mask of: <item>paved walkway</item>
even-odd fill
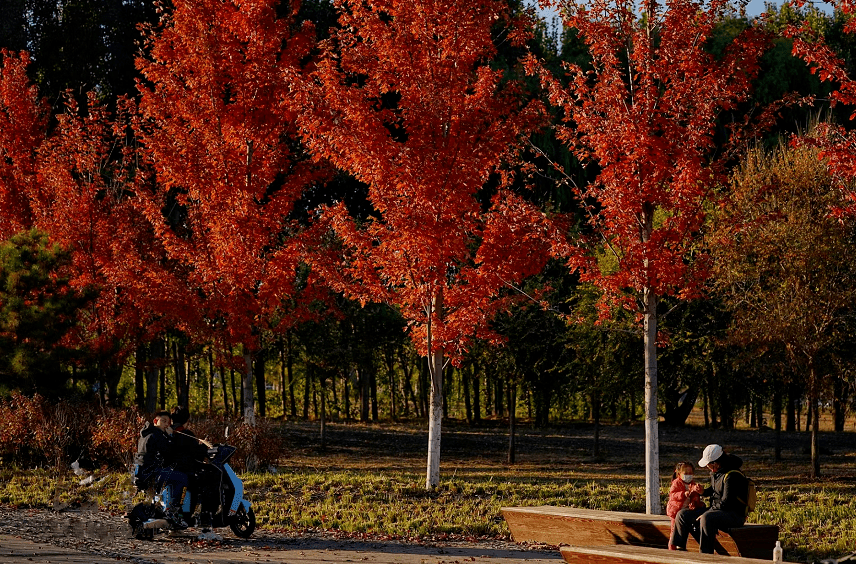
[[[0,535],[0,561],[4,564],[29,564],[36,563],[43,564],[47,563],[78,564],[99,564],[116,563],[116,559],[95,556],[88,554],[46,544],[39,544],[8,535]]]
[[[294,564],[327,563],[419,564],[510,564],[522,562],[530,564],[557,564],[562,560],[559,553],[545,553],[473,547],[434,547],[393,543],[301,539],[295,542],[293,547],[270,549],[234,550],[136,555],[128,554],[126,560],[140,564]],[[115,564],[118,559],[33,542],[8,535],[0,535],[0,564]]]

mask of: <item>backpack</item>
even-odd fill
[[[737,499],[746,504],[746,515],[755,511],[757,502],[757,493],[756,486],[753,480],[747,477],[740,471],[735,469],[727,472],[725,476],[726,480],[728,475],[734,472],[743,476],[747,483],[747,497],[745,501],[739,497]]]

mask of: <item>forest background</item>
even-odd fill
[[[579,196],[607,165],[589,162],[562,136],[563,110],[521,61],[529,54],[561,82],[563,64],[592,65],[591,48],[574,28],[552,29],[530,18],[519,2],[477,4],[498,14],[485,40],[474,27],[472,52],[461,92],[479,102],[462,115],[476,115],[470,164],[456,169],[468,206],[455,208],[439,223],[394,224],[390,210],[433,210],[430,196],[390,197],[418,177],[379,138],[385,134],[425,171],[442,161],[421,158],[417,129],[403,127],[407,85],[376,78],[352,34],[361,22],[386,22],[396,2],[371,16],[328,3],[175,3],[14,0],[0,6],[0,132],[3,248],[0,252],[0,366],[3,394],[38,394],[54,401],[96,398],[105,407],[133,407],[143,414],[180,404],[214,416],[351,421],[430,419],[433,389],[443,416],[469,422],[525,417],[537,427],[577,420],[632,422],[643,417],[645,371],[638,285],[602,288],[570,264],[562,240],[591,238],[584,216],[595,207]],[[741,417],[752,427],[817,430],[820,407],[831,410],[833,430],[841,433],[856,400],[852,342],[856,282],[849,194],[853,178],[824,140],[839,139],[822,124],[842,124],[845,141],[851,110],[841,97],[853,49],[849,14],[783,6],[758,19],[722,7],[702,47],[716,61],[728,60],[728,46],[748,31],[761,31],[767,42],[743,99],[717,111],[709,145],[724,168],[694,211],[651,211],[652,225],[704,210],[703,224],[691,228],[691,243],[677,252],[678,263],[703,265],[699,279],[658,296],[656,409],[666,425],[684,425],[695,408],[704,427],[733,429]],[[413,233],[448,240],[460,222],[462,234],[446,264],[400,257],[423,256]],[[839,68],[794,51],[794,42],[819,35],[832,50]],[[314,87],[333,76],[310,73],[331,68],[345,77],[338,107]],[[626,254],[609,255],[604,244],[594,258],[601,273],[615,273]],[[445,138],[455,123],[428,117],[423,128]],[[752,134],[734,145],[730,126],[748,117]],[[819,449],[812,450],[812,473],[819,474]],[[433,283],[413,273],[435,272]]]

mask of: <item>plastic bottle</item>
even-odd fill
[[[772,559],[774,564],[782,564],[783,560],[783,550],[781,546],[780,541],[777,541],[773,550],[773,557]]]

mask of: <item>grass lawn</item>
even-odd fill
[[[454,538],[507,537],[509,532],[499,510],[501,506],[562,505],[611,510],[644,512],[644,431],[641,425],[602,427],[600,458],[591,457],[593,428],[586,424],[541,430],[523,425],[518,428],[516,465],[505,464],[508,437],[504,428],[487,423],[475,429],[455,422],[444,426],[441,462],[441,485],[435,492],[424,491],[427,431],[423,425],[328,425],[327,449],[318,449],[318,425],[313,423],[286,423],[280,428],[287,453],[274,470],[242,475],[261,527],[275,529],[323,529],[340,531],[342,535],[405,538],[450,537]],[[678,429],[660,426],[661,489],[665,498],[674,464],[681,460],[698,461],[704,446],[715,441],[744,459],[744,471],[758,483],[759,508],[749,521],[779,525],[786,560],[809,562],[856,552],[856,433],[822,433],[822,479],[809,480],[808,433],[782,433],[783,456],[780,462],[773,461],[774,431],[767,430],[710,431],[697,428]],[[0,504],[50,507],[52,503],[88,499],[109,510],[124,512],[135,499],[128,475],[120,473],[96,473],[102,480],[89,487],[78,486],[70,472],[58,478],[56,470],[23,471],[6,468],[0,470]]]

